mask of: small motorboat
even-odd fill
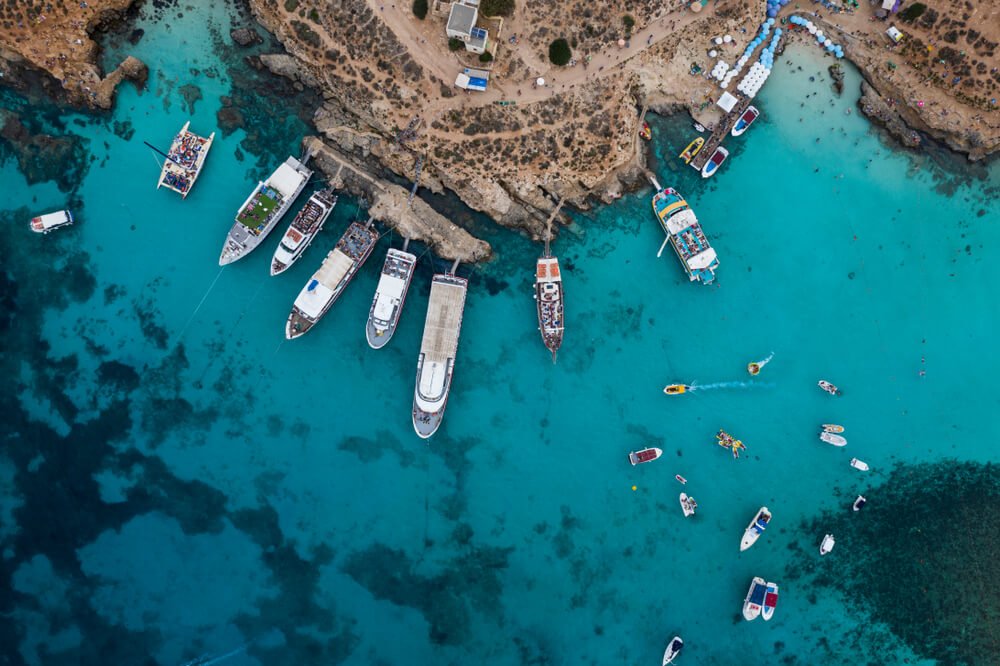
[[[734,137],[737,137],[744,133],[760,115],[758,110],[753,106],[749,106],[740,117],[732,129],[730,134]]]
[[[770,362],[773,357],[773,351],[768,357],[760,361],[748,363],[747,368],[748,373],[752,376],[758,375],[763,368]]]
[[[720,145],[704,165],[701,171],[702,178],[708,178],[715,174],[729,155],[729,151]]]
[[[748,621],[754,620],[761,615],[762,608],[766,593],[766,583],[762,577],[754,577],[748,590],[743,607],[743,616]]]
[[[859,495],[852,505],[853,511],[857,512],[866,505],[867,501],[864,496]]]
[[[701,124],[696,122],[695,124],[694,122],[694,129],[700,133],[704,133],[706,131],[706,127]]]
[[[850,462],[851,467],[866,472],[870,470],[869,465],[865,462],[861,460],[856,458],[852,458]]]
[[[838,434],[844,432],[844,427],[840,425],[832,424],[823,424],[822,428],[824,432]]]
[[[693,498],[682,492],[679,497],[680,504],[685,517],[689,517],[694,514],[697,507],[697,503]]]
[[[820,440],[834,446],[841,447],[846,446],[847,440],[843,436],[824,431],[819,434]]]
[[[823,539],[821,543],[819,551],[821,555],[825,555],[832,551],[832,550],[835,545],[835,540],[833,534],[826,534]]]
[[[766,592],[762,610],[761,616],[764,621],[769,621],[773,615],[778,599],[778,585],[772,582],[768,582],[766,588]]]
[[[701,149],[705,143],[705,139],[702,137],[696,137],[682,152],[678,157],[683,160],[685,164],[689,164]]]
[[[665,651],[663,658],[662,666],[666,666],[674,662],[675,659],[679,656],[684,644],[683,640],[678,636],[674,636]]]
[[[675,479],[683,485],[686,485],[687,481],[685,478],[678,474],[679,475],[675,475]]]
[[[740,545],[741,552],[746,550],[756,543],[760,536],[766,529],[772,517],[772,515],[766,506],[762,506],[746,529]]]
[[[643,125],[639,133],[640,137],[647,141],[651,140],[652,135],[650,126],[647,122],[643,122]]]
[[[63,227],[72,225],[74,221],[70,210],[62,210],[52,213],[46,214],[32,218],[30,222],[30,227],[33,232],[46,234],[50,232]]]
[[[832,395],[837,396],[842,395],[842,393],[836,386],[829,382],[825,380],[818,380],[818,386],[825,391]]]
[[[692,390],[692,386],[681,384],[674,384],[666,386],[663,390],[663,392],[668,395],[676,395],[683,394],[687,392]]]
[[[634,466],[638,464],[647,463],[657,459],[662,455],[662,450],[654,447],[655,448],[649,448],[635,452],[630,452],[629,457],[630,463]]]

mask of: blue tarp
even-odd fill
[[[478,78],[474,78],[470,77],[468,88],[470,89],[484,91],[487,89],[487,85],[488,81],[486,79]]]

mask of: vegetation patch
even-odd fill
[[[558,66],[564,66],[570,62],[572,54],[569,43],[563,38],[553,40],[549,47],[549,58],[552,63]]]
[[[480,10],[484,16],[490,17],[497,16],[511,16],[515,7],[515,0],[481,0],[480,6]]]
[[[425,19],[428,12],[428,0],[414,0],[412,6],[413,13],[418,19],[423,20]]]

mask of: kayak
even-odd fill
[[[869,471],[870,468],[868,464],[856,458],[851,458],[850,464],[852,467],[861,471]]]
[[[818,386],[825,391],[832,395],[837,396],[842,395],[842,392],[836,386],[829,382],[825,380],[818,380]]]
[[[667,385],[663,390],[663,392],[668,395],[677,395],[685,393],[691,390],[690,385],[678,384]]]
[[[844,432],[844,427],[840,425],[832,424],[823,424],[822,427],[823,431],[829,433],[834,433],[838,434]]]
[[[847,440],[843,436],[826,432],[821,432],[819,435],[820,440],[834,446],[841,447],[846,446]]]

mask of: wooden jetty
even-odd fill
[[[694,169],[700,171],[731,131],[740,117],[751,104],[752,99],[738,92],[733,93],[739,100],[735,107],[718,122],[704,145],[698,153],[692,160],[690,164]]]

